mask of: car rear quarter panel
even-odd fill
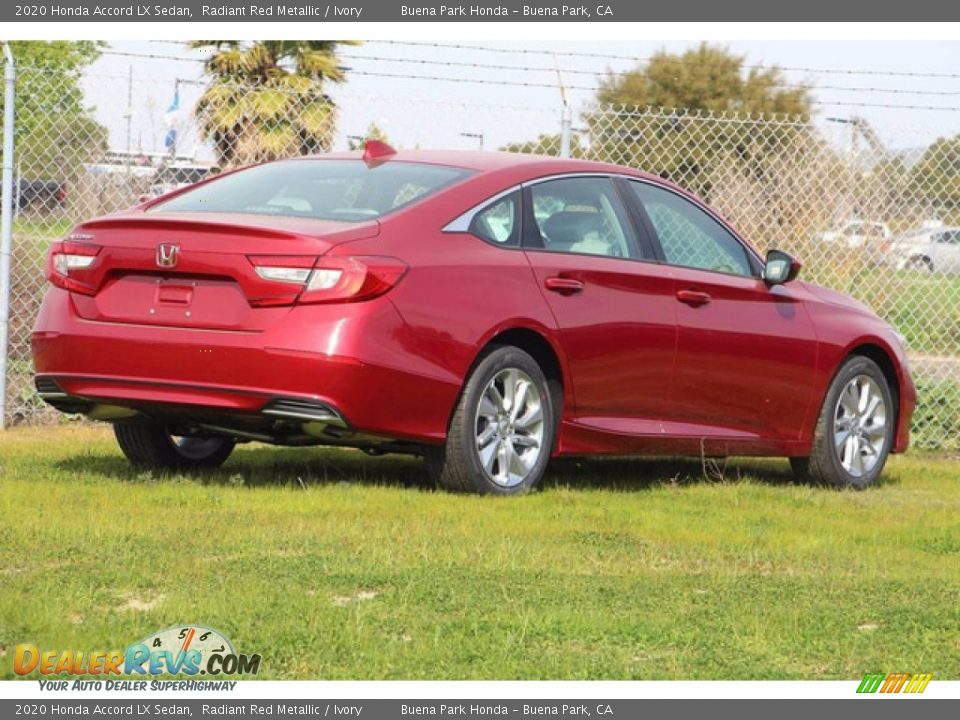
[[[384,223],[383,233],[375,240],[354,242],[340,246],[332,252],[338,254],[391,256],[402,260],[410,267],[402,280],[388,295],[406,325],[405,331],[397,338],[419,372],[456,388],[444,404],[441,433],[445,434],[447,422],[459,394],[459,390],[483,347],[499,333],[513,329],[528,329],[538,333],[552,346],[563,369],[565,365],[556,335],[555,320],[537,288],[532,270],[524,254],[518,249],[496,247],[469,233],[442,233],[442,228],[451,217],[441,214],[428,223],[419,222],[416,217]],[[460,202],[457,214],[466,209]]]

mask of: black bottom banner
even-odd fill
[[[541,700],[482,700],[466,701],[406,700],[304,700],[288,701],[250,700],[150,700],[146,701],[72,700],[26,701],[0,700],[0,718],[29,717],[54,718],[86,717],[147,719],[245,717],[332,719],[357,718],[364,720],[401,720],[405,718],[482,718],[505,717],[521,719],[534,718],[592,718],[598,720],[625,720],[637,718],[736,718],[740,720],[776,720],[841,718],[853,720],[860,717],[881,720],[901,718],[907,713],[912,720],[957,717],[958,703],[953,700],[903,698],[861,698],[845,700],[752,700],[746,699],[698,700],[640,699],[547,701]]]

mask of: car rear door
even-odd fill
[[[820,399],[811,398],[817,349],[816,334],[802,301],[802,290],[788,285],[769,287],[761,280],[759,260],[712,214],[679,193],[653,182],[629,181],[629,186],[655,241],[655,249],[673,277],[673,301],[677,316],[678,334],[670,433],[693,438],[723,438],[751,443],[773,440],[797,440],[807,421],[809,406]]]
[[[671,281],[652,260],[652,248],[636,227],[617,187],[608,176],[579,175],[535,182],[524,187],[524,249],[540,288],[556,320],[572,380],[572,410],[577,423],[600,431],[639,435],[660,434],[660,420],[668,404],[676,338],[675,313]]]

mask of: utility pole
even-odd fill
[[[126,142],[125,146],[126,154],[126,170],[129,179],[131,160],[131,150],[132,118],[133,110],[132,106],[133,86],[133,70],[132,65],[128,65],[128,82],[127,105],[127,110],[124,116],[126,124]]]
[[[483,133],[465,132],[460,133],[461,136],[470,138],[477,139],[479,144],[479,148],[478,149],[482,151],[484,148],[484,143],[485,137]]]
[[[553,57],[557,75],[562,105],[561,112],[561,126],[559,156],[562,158],[569,158],[570,154],[572,117],[562,76],[556,55],[554,53]]]
[[[848,220],[855,211],[857,205],[856,200],[857,170],[856,143],[857,123],[855,118],[826,117],[825,121],[848,126],[850,131],[849,164],[848,172],[849,176],[847,206],[845,213]]]

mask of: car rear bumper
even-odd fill
[[[364,303],[294,307],[280,320],[264,332],[229,332],[91,321],[77,317],[68,292],[54,288],[47,293],[31,339],[38,384],[47,386],[46,400],[64,410],[89,408],[99,405],[134,409],[148,415],[213,417],[219,421],[236,416],[246,422],[256,417],[258,429],[270,422],[298,421],[270,414],[271,405],[284,400],[331,409],[349,431],[396,439],[438,443],[444,437],[449,413],[460,387],[456,379],[404,350],[405,325],[391,303],[382,298]]]

